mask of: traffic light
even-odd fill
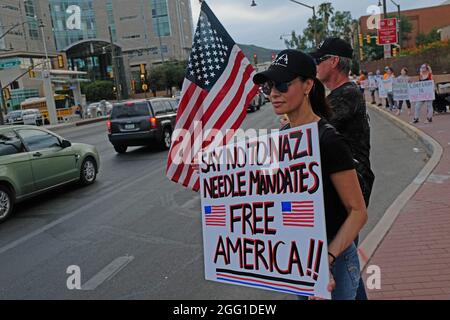
[[[276,54],[274,53],[272,53],[272,56],[271,57],[273,62],[276,58]]]
[[[257,55],[256,52],[253,56],[254,63],[255,67],[258,63],[257,59]]]
[[[371,35],[366,35],[366,40],[367,44],[371,44]]]
[[[9,88],[4,88],[3,91],[3,97],[5,101],[7,101],[11,99],[11,96]]]
[[[359,37],[359,46],[362,47],[363,47],[363,36],[360,32]]]
[[[59,55],[57,56],[58,68],[63,69],[65,66],[64,57],[63,55]]]
[[[146,73],[146,67],[145,69],[146,65],[144,64],[140,64],[140,73],[141,75],[145,75]]]
[[[28,69],[28,73],[30,78],[36,78],[36,74],[34,70],[34,67],[32,66],[31,65]]]

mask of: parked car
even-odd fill
[[[178,103],[176,99],[170,98],[157,98],[149,100],[135,100],[114,104],[109,120],[107,122],[109,139],[117,153],[125,153],[129,146],[144,146],[156,143],[163,149],[169,149],[171,145],[171,136],[175,125]]]
[[[44,118],[40,111],[37,109],[26,109],[28,110],[23,110],[22,116],[23,122],[26,125],[43,125],[44,121]]]
[[[254,96],[249,105],[247,109],[248,110],[253,112],[257,110],[260,110],[261,106],[262,106],[266,103],[265,98],[261,91],[258,90],[257,94]]]
[[[47,130],[34,126],[22,125],[24,126],[5,126],[0,128],[0,222],[4,221],[10,216],[16,203],[68,183],[79,182],[84,185],[92,184],[95,180],[100,166],[99,155],[95,147],[87,144],[73,143]]]
[[[24,124],[23,117],[23,110],[16,110],[8,113],[6,116],[5,122],[8,124],[13,124],[15,125]]]
[[[103,101],[92,103],[87,106],[85,114],[87,118],[92,118],[106,116],[110,114],[112,110],[113,105],[109,102],[105,100],[101,100]]]

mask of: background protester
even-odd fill
[[[398,101],[398,109],[396,113],[396,115],[397,115],[401,114],[402,110],[403,102],[406,102],[407,107],[408,111],[408,115],[412,114],[411,113],[411,104],[410,100],[400,100],[402,101]],[[405,67],[401,69],[401,73],[398,77],[398,79],[403,79],[409,82],[408,69]]]
[[[353,50],[350,44],[343,40],[338,38],[328,38],[317,51],[312,54],[316,61],[317,67],[317,77],[331,92],[327,99],[333,111],[330,122],[345,138],[349,142],[358,176],[360,186],[364,196],[366,206],[368,206],[375,177],[371,169],[370,156],[370,130],[369,121],[364,98],[357,86],[348,80],[347,74],[350,69],[353,55]],[[363,300],[367,299],[364,287],[364,283],[361,281],[359,287],[357,298],[359,300]],[[358,238],[355,238],[355,244],[358,245]]]
[[[329,286],[333,299],[342,300],[351,300],[355,299],[360,279],[359,263],[357,251],[354,240],[367,220],[367,213],[362,193],[358,181],[350,148],[345,140],[325,119],[330,118],[331,112],[325,98],[325,88],[316,77],[316,67],[313,59],[300,51],[292,50],[284,50],[278,54],[276,61],[265,71],[254,75],[254,82],[259,85],[263,84],[263,89],[269,96],[276,115],[287,114],[290,122],[285,128],[299,126],[317,122],[319,129],[319,138],[321,149],[322,172],[325,208],[325,215],[329,254],[329,265],[331,273],[331,280]],[[332,55],[321,58],[325,60],[334,59]],[[345,74],[348,82],[348,69]]]
[[[430,123],[432,122],[433,112],[433,101],[429,100],[430,101],[419,101],[415,102],[415,112],[414,116],[413,123],[418,123],[419,121],[420,111],[423,105],[427,110],[427,119],[424,123]],[[428,64],[424,64],[420,67],[419,76],[419,81],[428,81],[433,80],[433,77],[431,68]]]
[[[397,108],[396,102],[395,102],[393,98],[393,94],[392,87],[389,88],[391,88],[387,93],[386,104],[386,108],[389,108],[390,111],[392,111]],[[392,68],[388,66],[386,67],[385,68],[385,73],[383,79],[384,80],[392,80],[395,78],[395,74]]]

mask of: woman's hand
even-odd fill
[[[329,271],[329,283],[327,287],[327,290],[331,293],[336,287],[336,283],[332,274],[331,269]],[[325,300],[325,299],[318,297],[309,297],[309,300]]]

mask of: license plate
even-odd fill
[[[135,125],[133,124],[125,124],[125,129],[128,129],[126,130],[130,129],[134,129],[135,127]]]

